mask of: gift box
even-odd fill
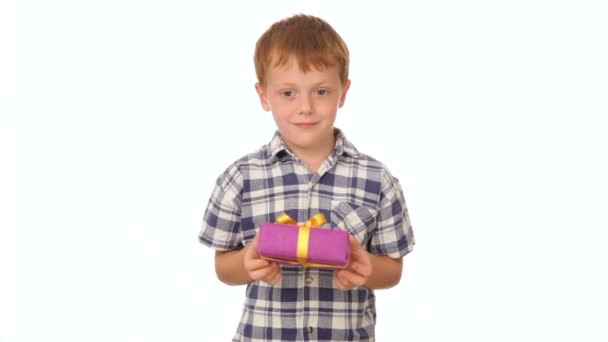
[[[325,224],[325,220],[322,214],[317,214],[314,218],[299,226],[290,218],[280,217],[276,223],[263,223],[260,227],[257,251],[261,258],[290,264],[298,264],[304,267],[337,268],[342,268],[347,265],[349,256],[349,235],[347,231],[335,229],[321,228],[317,225]]]

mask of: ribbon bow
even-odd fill
[[[297,254],[296,252],[297,261],[269,258],[268,259],[296,265],[298,264],[306,268],[311,267],[333,267],[330,265],[309,263],[307,260],[308,258],[308,251],[311,228],[321,226],[326,223],[326,219],[323,213],[318,213],[305,222],[304,224],[299,226],[297,245]],[[274,221],[279,224],[298,225],[297,222],[286,213],[283,213]]]

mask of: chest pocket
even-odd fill
[[[376,229],[376,213],[367,207],[348,202],[338,201],[332,201],[332,207],[331,220],[332,226],[340,228],[349,231],[359,242],[364,248],[368,249],[368,244]]]

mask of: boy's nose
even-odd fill
[[[309,114],[312,112],[313,108],[313,97],[308,94],[304,94],[306,95],[301,95],[299,98],[299,114]]]

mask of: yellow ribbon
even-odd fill
[[[296,255],[297,261],[267,257],[262,257],[265,259],[275,261],[284,262],[290,264],[303,266],[304,268],[313,267],[324,267],[337,268],[337,266],[333,265],[309,263],[307,260],[308,258],[308,252],[311,228],[321,226],[326,223],[326,219],[323,213],[318,213],[305,222],[304,224],[299,226],[297,245],[297,251]],[[280,224],[297,225],[297,222],[286,213],[281,213],[275,222]]]

